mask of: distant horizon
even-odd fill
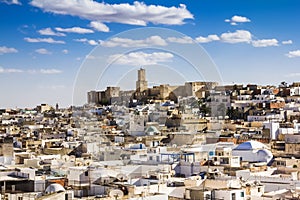
[[[32,109],[43,104],[45,104],[49,105],[53,107],[57,104],[59,105],[59,108],[67,109],[73,106],[82,106],[86,104],[87,104],[87,100],[84,104],[80,105],[71,105],[73,104],[65,105],[61,106],[58,102],[52,104],[47,102],[42,102],[35,105],[30,106],[30,105],[25,106],[21,106],[7,107],[0,106],[0,109]],[[242,83],[230,83],[219,85],[217,86],[222,86],[239,85],[243,85],[244,87],[248,85],[255,85],[263,87],[268,87],[268,86],[272,87],[276,87],[278,88],[280,86],[281,82],[277,85],[270,85],[251,83],[244,84]],[[117,86],[111,86],[109,85],[102,89],[92,90],[86,91],[86,93],[90,91],[103,91],[108,87],[119,87]],[[122,89],[120,86],[120,90],[123,91],[133,91],[137,90],[135,88],[131,89]],[[300,81],[298,82],[294,82],[290,83],[286,82],[288,85],[289,86],[293,84],[294,83],[300,83]],[[184,85],[185,81],[183,84],[171,85],[169,86],[177,86]],[[189,82],[204,82],[200,80],[198,81],[186,81]],[[158,85],[154,85],[149,87],[149,83],[148,86],[148,88],[152,88],[155,86],[160,86]],[[86,99],[86,96],[85,97]]]

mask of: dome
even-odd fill
[[[256,141],[249,141],[245,142],[237,146],[234,150],[248,150],[263,149],[268,149],[267,146],[260,142]]]
[[[175,105],[168,101],[166,102],[165,102],[162,104],[160,105],[165,107],[168,106],[173,106]]]
[[[52,194],[50,193],[64,192],[65,190],[63,186],[59,184],[55,183],[50,185],[46,188],[45,192],[49,194],[49,193]]]
[[[257,157],[261,159],[260,161],[263,161],[268,163],[272,160],[273,156],[271,152],[269,150],[263,149],[264,150],[259,150],[257,153]]]
[[[13,147],[16,148],[22,148],[22,143],[17,141],[16,140],[13,144]]]

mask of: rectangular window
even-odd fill
[[[241,197],[244,197],[244,192],[241,192]]]
[[[278,161],[276,162],[277,166],[280,166],[281,163],[282,162]]]
[[[237,194],[233,193],[231,195],[232,199],[231,197],[232,200],[236,200],[236,195]]]
[[[221,164],[229,164],[229,158],[225,157],[226,158],[221,158],[220,161]]]

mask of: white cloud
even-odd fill
[[[240,23],[244,23],[252,21],[246,17],[242,16],[235,15],[230,19],[225,19],[225,22],[230,23],[232,25],[238,25]]]
[[[54,44],[65,44],[65,42],[60,40],[55,40],[52,38],[29,38],[27,37],[23,39],[26,41],[32,43],[37,43],[42,42]]]
[[[23,70],[10,68],[4,68],[0,67],[0,74],[7,73],[19,73],[23,72]]]
[[[38,70],[34,69],[30,69],[32,70],[28,70],[27,72],[33,74],[58,74],[62,73],[62,71],[57,69],[40,69]]]
[[[56,27],[55,30],[60,32],[75,33],[81,34],[94,33],[94,31],[93,30],[79,27],[66,28]]]
[[[66,49],[65,49],[63,50],[62,51],[63,54],[68,54],[70,52]]]
[[[293,41],[291,40],[285,40],[287,41],[282,41],[282,44],[286,45],[289,44],[293,44]]]
[[[206,43],[214,41],[221,41],[227,43],[233,43],[231,44],[238,43],[247,43],[251,44],[255,47],[261,47],[278,46],[279,44],[278,40],[276,39],[268,39],[254,40],[252,39],[252,35],[249,31],[245,30],[235,30],[237,31],[233,32],[222,33],[221,36],[215,35],[209,35],[206,37],[200,36],[194,39],[198,42],[201,43]],[[289,43],[293,41],[291,41],[286,41],[286,43]]]
[[[286,55],[287,57],[292,58],[296,57],[300,57],[300,50],[294,50],[296,51],[291,51],[287,54]]]
[[[45,74],[58,74],[62,73],[62,71],[57,69],[42,69],[41,68],[40,73]]]
[[[278,46],[278,40],[276,39],[264,39],[260,40],[254,40],[252,41],[252,45],[255,47],[265,47],[274,46]]]
[[[122,38],[116,37],[106,41],[100,41],[101,46],[108,47],[118,47],[116,46],[125,47],[138,47],[153,46],[166,46],[167,44],[167,43],[164,39],[159,36],[152,36],[142,40],[135,40],[127,38]]]
[[[216,41],[220,40],[219,36],[215,35],[209,35],[206,37],[200,36],[194,39],[198,42],[201,43],[206,43],[214,41]]]
[[[90,0],[54,0],[50,1],[40,0],[32,0],[30,3],[31,5],[39,8],[47,12],[58,14],[76,16],[93,21],[103,22],[107,22],[109,23],[113,22],[118,23],[136,25],[140,25],[144,26],[148,24],[148,23],[159,24],[177,25],[184,24],[184,19],[193,19],[193,15],[189,12],[184,4],[180,4],[179,7],[171,6],[173,7],[168,7],[157,5],[147,5],[144,3],[136,1],[132,4],[126,3],[116,4],[112,4]]]
[[[79,39],[75,39],[74,41],[80,42],[92,45],[96,46],[94,45],[99,45],[99,42],[98,42],[94,40],[90,40],[86,38],[83,38]]]
[[[37,70],[35,69],[31,69],[26,71],[19,69],[10,68],[6,68],[0,67],[0,74],[15,73],[23,73],[40,74],[59,74],[63,72],[63,71],[56,69],[41,69]]]
[[[193,39],[191,37],[185,36],[183,37],[168,37],[166,40],[169,42],[183,44],[189,44],[193,43]]]
[[[173,54],[164,52],[160,52],[146,53],[141,51],[139,52],[132,52],[128,54],[118,54],[112,55],[108,58],[108,62],[110,63],[114,62],[115,64],[126,65],[138,66],[145,65],[152,65],[157,64],[163,62],[168,62],[172,61],[173,56],[174,58]]]
[[[250,43],[252,39],[252,36],[250,32],[245,30],[238,30],[234,32],[223,33],[220,37],[223,42],[230,43],[241,43],[243,42]]]
[[[8,53],[16,53],[19,51],[17,49],[9,47],[4,46],[0,46],[0,55]]]
[[[90,27],[91,27],[98,31],[103,32],[107,32],[111,31],[109,29],[109,27],[108,27],[104,24],[100,22],[96,21],[92,21],[91,23],[90,21],[90,25],[89,23]]]
[[[17,0],[0,0],[0,4],[1,2],[4,3],[11,5],[12,4],[21,5],[21,3]]]
[[[62,73],[62,71],[57,69],[40,69],[38,70],[34,69],[30,69],[25,71],[20,69],[8,68],[4,68],[0,67],[0,74],[9,73],[22,73],[39,74],[58,74]]]
[[[93,45],[94,45],[94,46],[99,44],[97,41],[93,40],[88,40],[88,42],[87,40],[88,44]]]
[[[37,52],[37,53],[46,55],[47,53],[49,55],[53,53],[44,48],[39,48],[41,49],[36,49],[35,52]]]
[[[44,28],[46,29],[42,29],[38,31],[41,35],[56,36],[65,36],[65,34],[63,33],[55,32],[50,28]]]
[[[246,17],[240,16],[235,15],[235,17],[234,15],[231,19],[232,22],[242,23],[249,22],[252,21]]]

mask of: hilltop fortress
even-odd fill
[[[152,88],[148,88],[148,82],[146,79],[146,70],[142,68],[138,70],[138,78],[136,82],[136,89],[128,91],[123,91],[118,87],[107,87],[105,91],[89,91],[87,94],[87,99],[89,104],[100,104],[104,105],[111,104],[122,104],[127,103],[133,100],[136,100],[140,102],[157,101],[161,101],[170,100],[178,103],[178,97],[184,97],[193,96],[199,98],[204,98],[209,95],[209,91],[215,88],[219,84],[216,82],[205,82],[201,81],[193,82],[187,82],[183,85],[172,86],[168,84],[162,84],[158,86],[153,86]]]

